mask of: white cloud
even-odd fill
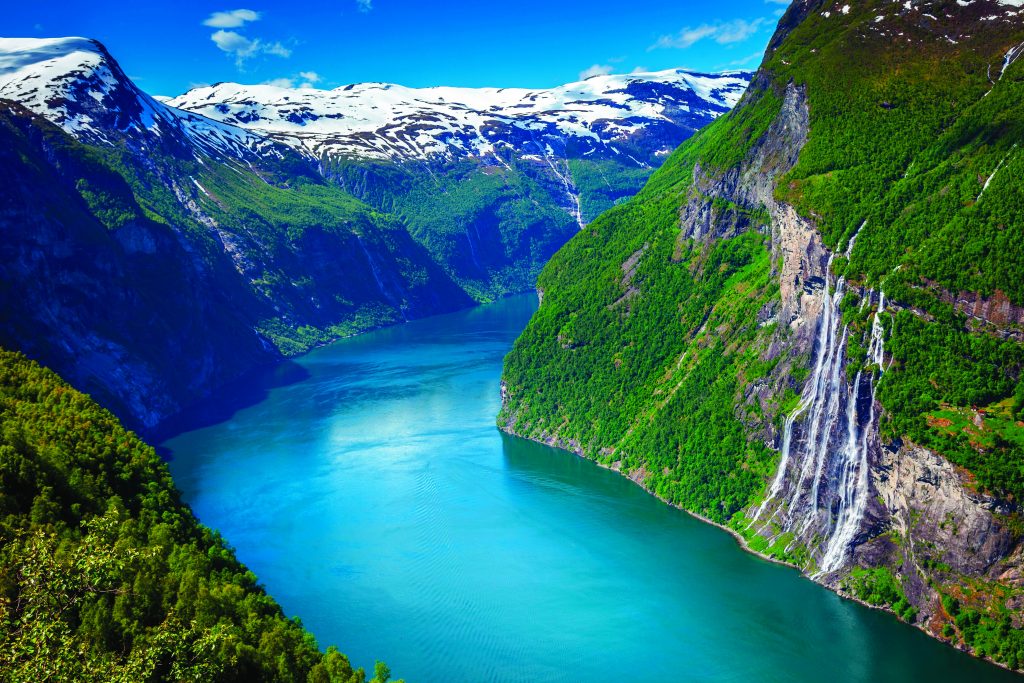
[[[285,88],[312,88],[322,79],[320,75],[313,71],[301,71],[291,77],[282,77],[269,80],[262,84]]]
[[[236,32],[221,29],[211,35],[211,39],[219,49],[234,57],[237,66],[241,67],[246,60],[259,54],[268,54],[286,58],[291,55],[291,51],[278,42],[266,43],[257,38],[250,39]]]
[[[645,73],[649,71],[648,67],[644,66],[637,66],[632,69],[631,73],[634,74]]]
[[[585,80],[593,76],[610,74],[613,70],[613,66],[607,65],[594,64],[579,73],[579,80]]]
[[[753,66],[756,66],[757,62],[764,57],[764,53],[759,51],[759,52],[752,53],[742,58],[730,61],[727,66],[731,68],[741,68]]]
[[[245,23],[259,20],[261,16],[259,12],[247,9],[237,9],[235,10],[223,11],[215,12],[202,22],[204,25],[216,28],[235,28],[243,26]]]
[[[292,78],[284,77],[269,80],[262,83],[266,85],[283,88],[291,88],[295,87],[294,81]]]
[[[291,56],[291,50],[283,46],[280,42],[263,43],[257,39],[254,41],[259,45],[262,52],[284,58],[287,58]]]
[[[220,50],[233,55],[239,60],[243,60],[256,54],[258,47],[258,40],[251,40],[233,31],[219,30],[211,35],[211,39]]]
[[[765,22],[766,18],[758,18],[751,21],[736,19],[729,21],[684,28],[676,34],[662,36],[652,45],[647,49],[670,48],[685,49],[704,39],[711,39],[720,44],[728,44],[741,42],[757,33]]]
[[[360,12],[370,12],[373,8],[373,0],[356,0],[357,7]]]
[[[674,48],[687,48],[699,41],[707,37],[714,35],[716,28],[707,24],[696,27],[687,27],[683,29],[675,36],[661,36],[655,44],[648,49],[673,47]]]

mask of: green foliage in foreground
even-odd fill
[[[366,680],[334,647],[323,653],[297,620],[287,618],[215,533],[200,525],[180,500],[166,467],[153,450],[86,396],[74,390],[52,373],[18,354],[0,350],[0,678],[13,682],[58,681],[302,681],[312,683],[354,683]]]

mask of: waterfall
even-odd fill
[[[404,321],[408,322],[405,303],[395,298],[386,285],[382,275],[381,269],[376,259],[373,255],[366,247],[362,240],[360,235],[356,234],[355,238],[367,261],[373,277],[378,289],[384,298],[396,309],[400,312]]]
[[[780,533],[793,532],[796,538],[818,546],[820,573],[833,572],[841,567],[858,532],[869,502],[869,452],[878,441],[874,403],[877,378],[884,370],[884,331],[880,318],[885,309],[885,294],[868,290],[864,295],[868,305],[877,302],[878,307],[864,340],[867,344],[867,363],[877,367],[877,372],[859,370],[851,383],[846,377],[846,348],[851,332],[843,323],[839,305],[846,291],[846,280],[837,277],[833,293],[827,283],[832,261],[830,257],[815,342],[813,368],[796,407],[783,424],[780,464],[765,499],[754,512],[752,524],[762,532],[776,533],[776,523]],[[766,520],[761,518],[770,508],[773,513]]]
[[[861,427],[857,414],[862,375],[860,370],[854,380],[853,399],[848,403],[847,440],[841,459],[842,464],[838,490],[840,505],[832,532],[828,539],[821,564],[821,572],[826,573],[838,569],[845,558],[846,553],[858,530],[868,502],[868,455],[870,444],[869,439],[874,433],[876,387],[878,383],[868,378],[871,387],[867,421]],[[867,355],[871,363],[878,367],[879,377],[884,371],[884,338],[880,318],[885,309],[884,292],[879,292],[878,310],[873,318]]]
[[[782,456],[777,473],[766,498],[755,515],[755,520],[759,518],[765,506],[779,495],[784,484],[791,455],[791,449],[794,425],[812,406],[819,404],[818,397],[823,389],[822,384],[827,364],[826,356],[834,349],[831,339],[835,332],[832,313],[835,307],[831,305],[828,287],[826,282],[822,315],[815,346],[819,350],[810,380],[807,384],[796,409],[786,419],[783,432]],[[834,258],[830,257],[825,273],[829,272]]]

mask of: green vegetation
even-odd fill
[[[568,164],[574,184],[580,196],[582,218],[585,223],[590,223],[602,213],[637,193],[652,173],[652,168],[626,166],[611,160],[596,160],[582,158],[569,160]]]
[[[989,657],[1015,670],[1024,666],[1024,631],[1014,626],[1013,610],[1008,606],[1009,599],[1014,596],[1013,591],[1005,586],[972,579],[966,579],[942,596],[941,605],[945,617],[949,619],[942,627],[942,635],[954,642],[960,641],[980,656]]]
[[[678,208],[689,188],[692,171],[710,140],[734,136],[746,144],[751,134],[751,116],[734,122],[731,115],[718,120],[678,150],[654,176],[638,197],[605,213],[553,257],[537,283],[545,293],[544,303],[505,361],[505,378],[511,399],[498,422],[512,422],[517,432],[531,435],[552,434],[580,443],[585,455],[608,462],[618,461],[624,472],[640,472],[646,486],[662,498],[724,523],[760,492],[774,465],[774,455],[760,442],[747,440],[742,424],[734,416],[734,407],[742,398],[742,372],[756,373],[765,328],[757,326],[758,310],[778,293],[763,235],[753,232],[708,244],[679,239]],[[778,111],[778,99],[767,95],[754,110]]]
[[[16,353],[0,351],[0,672],[7,681],[249,681],[360,682],[366,677],[333,647],[322,653],[297,619],[288,619],[216,534],[199,524],[181,500],[161,459],[111,415],[48,371]],[[375,681],[385,682],[390,671],[379,665]]]
[[[872,605],[888,607],[902,619],[909,622],[913,622],[919,610],[908,601],[904,592],[900,581],[888,567],[863,568],[854,566],[846,579],[844,588],[858,598]]]
[[[1004,415],[1011,402],[1004,399],[1014,394],[1024,361],[1024,346],[991,335],[968,332],[961,316],[937,317],[928,323],[909,311],[902,311],[892,318],[892,335],[886,347],[894,356],[898,371],[884,377],[879,387],[879,398],[889,411],[883,429],[886,434],[906,436],[919,443],[934,448],[973,473],[981,487],[1019,500],[1024,499],[1024,445],[1020,437],[1021,432],[1006,415],[997,429],[994,423],[978,437],[962,430],[939,429],[943,420],[952,420],[973,410],[969,406],[984,406],[1004,400]]]
[[[813,558],[805,545],[796,539],[796,535],[791,532],[777,533],[781,530],[777,526],[773,528],[773,534],[777,534],[773,541],[765,536],[758,534],[751,524],[752,520],[741,512],[733,516],[729,523],[729,527],[743,538],[751,551],[764,555],[770,558],[812,571],[815,567]]]
[[[485,301],[530,288],[543,263],[579,228],[567,209],[558,205],[569,201],[561,184],[552,185],[547,164],[510,158],[505,164],[482,166],[471,160],[409,164],[344,160],[334,160],[326,170],[329,176],[374,207],[398,217],[422,246],[475,300]],[[569,167],[560,170],[568,175]]]

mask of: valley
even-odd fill
[[[742,5],[755,19],[726,19],[694,4],[678,33],[656,33],[664,7],[612,15],[553,7],[527,27],[528,9],[500,17],[520,28],[484,42],[468,16],[428,17],[354,0],[323,23],[290,24],[281,8],[218,10],[166,27],[193,46],[170,73],[119,21],[104,24],[115,42],[76,37],[0,38],[0,569],[0,677],[12,680],[239,680],[388,683],[393,671],[411,681],[814,680],[1016,680],[1024,665],[1024,158],[1024,8],[1018,0],[815,1]],[[606,55],[551,80],[553,55],[519,49],[521,87],[490,87],[501,49],[558,27],[566,45],[603,38]],[[352,27],[377,26],[376,40],[431,41],[399,62]],[[370,79],[411,73],[411,84],[338,80],[371,52]],[[285,61],[295,55],[332,69],[330,78]],[[199,66],[234,79],[185,80]],[[44,35],[43,23],[21,23],[25,35]],[[708,68],[676,68],[687,54]]]

